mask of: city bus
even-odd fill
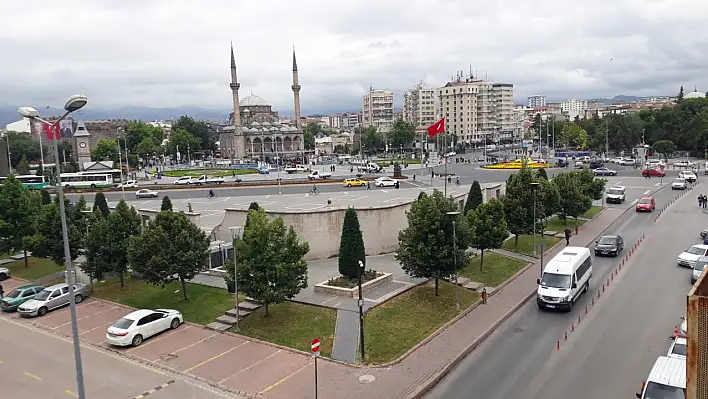
[[[44,176],[28,175],[20,175],[14,177],[22,183],[24,187],[31,189],[42,189],[50,185],[49,184]],[[0,184],[5,181],[6,177],[0,177]]]
[[[112,176],[113,182],[119,184],[122,182],[121,179],[121,170],[117,169],[109,169],[107,170],[89,171],[87,171],[79,172],[84,175],[100,175],[109,174]]]
[[[78,173],[61,173],[61,181],[62,187],[71,189],[76,188],[101,188],[114,187],[115,185],[113,175],[109,173],[99,174],[87,174],[83,172]]]

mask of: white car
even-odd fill
[[[632,166],[636,163],[634,159],[629,158],[626,158],[622,159],[618,159],[616,163],[623,166]]]
[[[0,268],[0,281],[3,281],[7,279],[11,276],[10,270],[7,268]]]
[[[678,337],[673,338],[673,342],[670,347],[667,354],[668,357],[676,358],[681,359],[686,359],[687,347],[687,337],[679,335]]]
[[[687,160],[683,160],[685,161],[680,161],[673,163],[673,166],[678,167],[686,168],[690,168],[695,166],[695,163],[691,161]]]
[[[647,166],[650,168],[654,168],[659,169],[663,167],[665,167],[665,163],[661,160],[653,159],[654,160],[650,160],[647,162]]]
[[[143,189],[136,191],[136,198],[157,198],[158,196],[158,192],[153,190],[146,189]]]
[[[183,321],[183,316],[179,311],[170,309],[163,309],[149,310],[141,309],[133,312],[125,316],[119,320],[112,326],[107,329],[106,339],[109,344],[117,346],[138,346],[146,339],[169,329],[176,329]]]
[[[680,172],[678,177],[681,179],[685,179],[687,182],[691,183],[696,182],[697,178],[696,174],[692,171],[683,171],[681,172]]]
[[[120,185],[119,183],[118,188],[136,188],[138,187],[138,183],[137,180],[129,180]]]
[[[377,178],[375,181],[375,186],[378,187],[391,187],[395,186],[398,181],[389,177],[385,176],[383,177]]]
[[[698,244],[699,245],[694,245],[684,251],[678,256],[677,260],[677,264],[680,266],[694,268],[695,264],[699,258],[708,254],[708,245]]]
[[[173,184],[178,185],[188,185],[192,183],[193,179],[191,176],[183,176],[181,177],[180,177],[173,182]]]
[[[672,190],[686,190],[688,187],[688,181],[682,178],[678,178],[672,182]]]

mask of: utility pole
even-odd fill
[[[606,121],[606,126],[605,145],[605,157],[609,157],[609,120],[610,116],[608,113]]]

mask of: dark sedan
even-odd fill
[[[596,245],[594,251],[596,256],[604,255],[609,256],[618,256],[624,247],[624,243],[622,237],[618,235],[605,235],[596,241]]]

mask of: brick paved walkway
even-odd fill
[[[538,262],[513,281],[494,294],[486,305],[479,306],[399,363],[386,368],[357,368],[343,365],[327,360],[318,361],[319,385],[319,396],[329,398],[407,398],[413,396],[421,385],[433,378],[462,353],[475,341],[487,334],[490,328],[501,321],[523,301],[531,296],[535,290],[539,266]],[[270,399],[302,399],[314,397],[313,379],[314,375],[312,361],[308,365],[260,392],[259,397]],[[621,215],[621,210],[609,210],[602,213],[590,222],[586,223],[574,239],[576,244],[591,244],[596,237]],[[369,383],[359,383],[358,378],[364,375],[372,375],[377,379]],[[558,246],[547,256],[553,256],[562,250],[563,246]]]

